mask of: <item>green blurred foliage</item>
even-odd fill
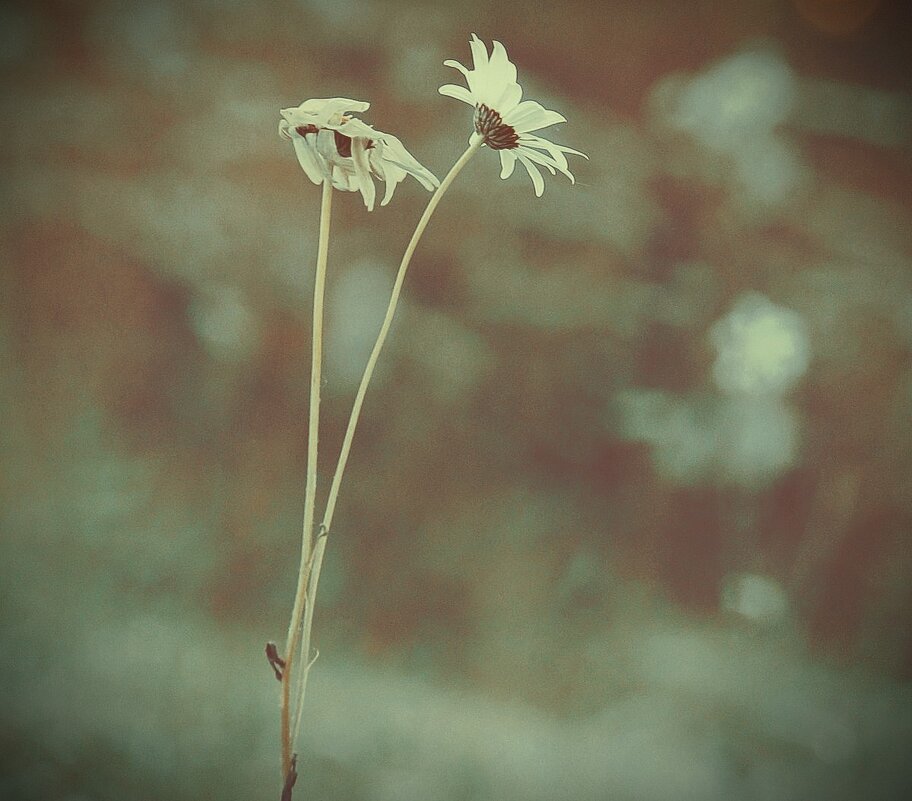
[[[0,9],[0,102],[3,136],[0,301],[0,495],[0,796],[13,799],[278,798],[278,694],[261,645],[284,634],[296,577],[305,467],[310,304],[319,197],[276,132],[279,110],[309,97],[346,96],[371,100],[368,122],[394,133],[440,177],[461,151],[472,127],[468,110],[435,93],[451,76],[442,59],[468,60],[468,34],[505,42],[526,93],[568,116],[552,137],[589,155],[575,164],[576,186],[557,176],[538,200],[522,171],[501,183],[494,155],[482,151],[453,186],[420,247],[361,422],[328,550],[314,632],[321,656],[312,674],[296,798],[383,799],[891,799],[910,784],[910,579],[912,351],[912,94],[901,32],[910,15],[900,2],[573,3],[551,6],[303,0],[276,3],[8,3]],[[337,196],[331,246],[320,476],[324,490],[400,255],[427,197],[408,181],[389,206],[367,215],[357,195]]]

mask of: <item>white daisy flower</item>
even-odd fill
[[[314,185],[329,180],[334,188],[344,191],[360,192],[369,211],[374,208],[375,192],[373,177],[377,177],[387,185],[381,205],[386,205],[391,199],[396,187],[409,174],[431,191],[440,184],[438,180],[409,153],[397,137],[374,129],[362,121],[351,116],[351,112],[363,112],[369,108],[369,103],[345,98],[310,99],[294,108],[282,109],[279,131],[283,137],[292,141],[300,165]]]
[[[522,163],[532,180],[537,197],[544,192],[544,181],[537,165],[544,166],[552,175],[559,171],[575,182],[569,170],[565,153],[586,156],[577,150],[551,142],[530,132],[567,120],[563,115],[545,108],[535,101],[522,100],[522,89],[516,80],[517,71],[500,42],[494,41],[490,57],[484,43],[473,33],[470,43],[475,68],[470,70],[457,61],[448,60],[443,63],[460,71],[465,77],[468,88],[452,84],[441,86],[439,92],[475,107],[473,138],[480,136],[486,146],[499,151],[502,167],[501,178],[505,179],[513,173],[517,159]]]

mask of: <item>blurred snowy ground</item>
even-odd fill
[[[276,133],[278,109],[317,95],[370,99],[369,122],[396,133],[439,176],[460,152],[471,129],[465,109],[437,95],[447,57],[467,60],[469,33],[505,41],[528,95],[567,114],[553,138],[589,153],[574,186],[552,179],[540,200],[519,173],[501,183],[493,154],[482,152],[453,187],[417,254],[396,323],[366,403],[321,586],[299,793],[302,798],[353,799],[897,799],[912,782],[905,758],[910,745],[912,450],[912,88],[902,33],[912,21],[901,2],[567,3],[558,14],[511,2],[446,8],[401,2],[293,0],[275,2],[11,3],[0,7],[0,129],[3,135],[0,243],[0,499],[0,797],[21,799],[277,798],[277,687],[261,653],[264,641],[282,636],[293,590],[304,471],[311,276],[319,198]],[[396,266],[427,195],[406,183],[391,206],[367,216],[357,196],[337,197],[329,275],[323,445],[328,473]]]

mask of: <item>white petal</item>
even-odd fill
[[[508,114],[504,116],[504,123],[511,125],[519,134],[535,130],[561,122],[565,122],[566,118],[557,112],[548,110],[535,101],[526,100],[519,104]]]
[[[494,108],[505,118],[513,111],[520,102],[522,95],[522,89],[518,83],[513,82],[506,86],[498,99],[494,103]]]
[[[357,137],[352,140],[352,157],[359,188],[368,211],[373,211],[376,190],[370,174],[370,167],[365,147],[365,142],[361,137]]]
[[[451,97],[466,103],[472,106],[476,106],[476,102],[466,87],[450,84],[439,87],[438,92],[442,95]]]
[[[500,159],[502,167],[500,175],[501,179],[506,179],[510,177],[514,170],[516,162],[516,156],[513,150],[504,149],[499,151],[500,155]]]
[[[523,156],[536,163],[545,166],[553,176],[557,169],[569,178],[571,183],[575,183],[574,175],[565,167],[556,162],[550,155],[541,153],[532,149],[520,146],[519,150]]]
[[[444,65],[454,68],[460,71],[463,75],[467,77],[469,72],[468,68],[467,68],[459,62],[451,59],[448,59],[443,62]]]
[[[379,145],[370,152],[373,157],[375,151],[379,151],[377,155],[382,161],[384,165],[393,165],[416,178],[426,189],[431,190],[439,185],[438,179],[409,153],[399,139],[391,134],[382,133],[378,138]]]
[[[321,166],[321,162],[315,150],[314,146],[303,137],[297,136],[293,136],[292,141],[299,162],[309,179],[315,184],[320,184],[324,179],[324,170]]]
[[[351,172],[344,169],[339,165],[334,165],[332,168],[331,181],[334,188],[342,191],[353,192],[358,191],[358,188],[354,181],[354,176]]]
[[[471,36],[470,44],[475,70],[483,69],[488,66],[489,61],[487,49],[483,42],[473,33]]]
[[[544,190],[544,181],[538,168],[527,158],[521,152],[517,152],[517,157],[527,171],[532,180],[536,196],[541,197]]]
[[[367,110],[370,106],[369,102],[354,100],[347,98],[333,98],[321,99],[317,98],[305,101],[295,108],[282,109],[279,113],[294,127],[307,124],[314,124],[321,127],[333,119],[350,112],[359,112]]]
[[[567,159],[557,145],[542,139],[538,138],[536,142],[531,142],[525,137],[520,137],[519,142],[519,148],[528,153],[533,153],[545,159],[549,163],[565,174],[569,175]],[[537,148],[544,151],[543,154],[532,148]]]
[[[474,70],[467,73],[466,78],[470,91],[477,101],[489,105],[491,104],[492,85],[488,54],[486,45],[473,33],[470,42],[470,46],[473,56]]]
[[[542,154],[537,151],[527,148],[518,148],[524,157],[535,163],[546,167],[551,175],[555,175],[556,171],[554,163],[552,159],[546,155]]]
[[[566,162],[565,153],[574,155],[578,155],[588,159],[587,155],[579,151],[574,149],[531,134],[524,134],[519,137],[519,145],[525,147],[534,147],[548,152],[555,160],[559,164],[566,166]]]
[[[544,151],[555,167],[562,171],[566,170],[568,166],[566,158],[557,146],[547,140],[526,134],[519,137],[518,145],[520,149],[529,152],[537,152],[532,149],[537,148]]]
[[[316,114],[328,117],[337,112],[341,113],[356,112],[364,112],[370,107],[370,103],[346,98],[328,98],[326,99],[312,99],[305,101],[298,106],[298,110],[312,114]]]
[[[326,124],[326,128],[337,131],[350,138],[360,137],[369,139],[373,139],[378,133],[373,128],[357,118],[348,118],[337,124]]]
[[[381,202],[381,206],[386,206],[390,201],[398,184],[405,179],[407,173],[394,165],[388,165],[385,171],[385,191],[384,196]]]
[[[476,103],[483,103],[491,107],[491,97],[490,84],[487,70],[476,70],[469,73],[466,78],[471,96],[473,96]]]
[[[390,180],[386,182],[384,195],[381,201],[381,206],[384,207],[389,203],[392,198],[399,181]]]
[[[330,129],[324,128],[319,130],[316,134],[308,134],[309,141],[313,142],[316,153],[324,164],[337,165],[341,158],[338,153],[335,141],[335,132]]]
[[[515,83],[517,79],[517,71],[515,65],[509,61],[505,48],[500,42],[495,40],[493,46],[490,62],[492,71],[496,71],[497,76],[501,78],[508,83]]]
[[[519,139],[519,151],[531,160],[546,166],[551,165],[569,178],[575,184],[575,178],[569,170],[565,153],[584,156],[586,155],[573,149],[530,134],[524,134]],[[541,153],[531,148],[537,148],[545,152]]]
[[[470,42],[474,68],[469,70],[455,60],[446,60],[444,64],[459,70],[465,76],[473,106],[480,103],[499,111],[512,109],[521,99],[521,90],[516,83],[516,68],[509,60],[502,44],[495,42],[490,57],[486,45],[473,33]],[[459,99],[469,102],[460,92]]]

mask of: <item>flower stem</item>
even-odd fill
[[[288,776],[293,760],[292,750],[291,689],[295,664],[300,644],[308,579],[313,555],[313,530],[315,518],[320,394],[322,361],[323,317],[325,286],[333,188],[329,180],[323,180],[317,259],[315,275],[312,328],[312,351],[308,435],[307,465],[301,558],[295,597],[285,648],[285,665],[282,675],[281,698],[281,742],[283,779]],[[303,682],[306,678],[308,651],[301,649],[304,665],[299,682],[303,694]]]
[[[420,240],[437,206],[450,185],[483,143],[482,139],[475,134],[467,149],[455,163],[432,196],[413,233],[401,261],[392,291],[386,314],[366,366],[356,395],[328,496],[319,536],[315,542],[309,580],[307,584],[307,598],[303,628],[302,649],[305,654],[309,653],[315,598],[325,550],[327,535],[330,529],[343,475],[345,470],[367,389],[394,317],[409,264]],[[296,740],[300,725],[309,664],[305,666],[297,719],[297,724],[293,740]]]

